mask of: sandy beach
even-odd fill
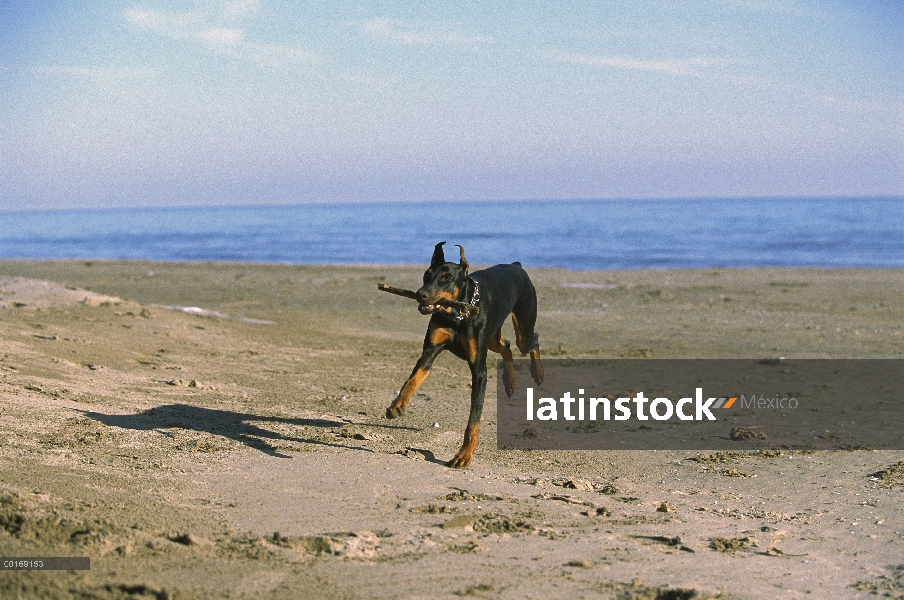
[[[2,598],[632,598],[904,598],[904,451],[847,450],[754,452],[740,440],[736,450],[715,453],[666,451],[499,451],[495,435],[495,374],[491,372],[480,445],[469,470],[445,467],[460,445],[468,410],[470,375],[466,364],[445,352],[401,419],[388,421],[383,414],[418,358],[427,321],[409,300],[377,292],[377,282],[416,289],[422,267],[310,267],[236,264],[169,264],[144,262],[0,261],[0,556],[90,556],[89,571],[4,571],[0,576]],[[538,291],[541,355],[545,358],[901,358],[904,354],[904,269],[738,269],[607,271],[527,269]]]

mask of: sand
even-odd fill
[[[427,322],[410,301],[375,291],[376,282],[417,288],[421,269],[397,267],[325,267],[72,261],[52,262],[0,261],[0,556],[91,556],[90,571],[4,571],[0,576],[0,597],[7,598],[684,598],[864,598],[904,594],[904,452],[867,450],[754,453],[741,442],[730,452],[601,451],[589,452],[498,451],[495,447],[495,374],[491,374],[481,440],[471,469],[453,470],[443,466],[458,450],[467,414],[470,376],[466,364],[444,353],[400,420],[387,421],[383,413],[415,363]],[[599,272],[528,269],[538,289],[541,353],[548,358],[901,357],[904,353],[904,270],[742,269]]]

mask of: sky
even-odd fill
[[[397,201],[452,201],[510,199],[904,196],[904,3],[897,0],[703,0],[582,2],[484,1],[361,2],[286,0],[46,0],[4,0],[0,5],[0,210]]]

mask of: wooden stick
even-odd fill
[[[479,307],[468,304],[463,302],[444,299],[438,299],[434,304],[450,308],[455,308],[462,312],[466,318],[473,314],[477,315],[480,311]],[[414,291],[399,288],[381,283],[377,285],[378,290],[390,293],[404,297],[420,301],[420,299]]]
[[[379,290],[412,299],[419,300],[416,292],[399,288],[385,284],[381,283],[377,285]]]

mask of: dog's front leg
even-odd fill
[[[471,369],[472,377],[471,403],[469,419],[465,430],[463,444],[461,448],[453,459],[447,465],[454,468],[464,468],[469,466],[474,452],[478,444],[481,416],[484,402],[487,379],[486,357],[488,348],[484,347],[473,353],[469,353],[469,365]]]
[[[429,351],[425,349],[425,351],[417,362],[411,374],[402,387],[397,397],[386,410],[386,418],[393,419],[401,416],[406,412],[408,403],[410,399],[421,384],[427,377],[435,357],[439,354],[439,349],[432,349]]]
[[[397,397],[386,410],[386,418],[392,419],[402,416],[407,409],[408,402],[420,385],[427,377],[435,359],[443,350],[451,339],[451,331],[439,325],[432,319],[425,338],[422,354],[418,360],[411,374],[402,387]]]

